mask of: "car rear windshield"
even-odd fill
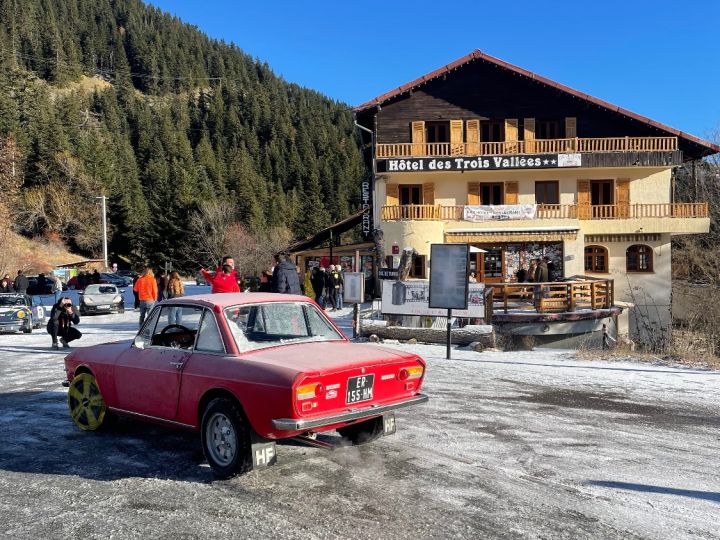
[[[89,295],[94,294],[117,294],[118,292],[116,286],[110,285],[88,285],[85,290],[85,294]]]
[[[292,343],[298,343],[314,341],[328,341],[343,340],[344,338],[312,304],[284,302],[275,302],[260,304],[235,306],[224,309],[224,313],[239,350],[242,352]]]

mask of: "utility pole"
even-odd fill
[[[102,213],[103,235],[103,244],[104,262],[104,266],[106,270],[108,267],[108,257],[107,234],[107,227],[106,206],[106,202],[107,198],[105,195],[94,198],[102,200]]]

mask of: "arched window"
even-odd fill
[[[653,250],[650,246],[644,245],[631,245],[626,252],[626,271],[631,272],[653,272]]]
[[[585,246],[584,254],[585,252],[585,271],[596,273],[606,273],[609,271],[608,266],[608,252],[606,248],[596,245]]]

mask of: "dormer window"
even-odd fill
[[[535,139],[557,139],[561,138],[560,127],[560,122],[556,120],[549,120],[537,119],[535,125]]]

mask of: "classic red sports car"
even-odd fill
[[[253,293],[232,293],[192,296],[165,301],[155,307],[134,340],[76,349],[65,358],[70,413],[78,428],[91,431],[102,427],[113,412],[199,431],[205,456],[218,477],[227,477],[276,462],[274,440],[297,438],[309,444],[325,445],[313,440],[316,433],[334,430],[352,444],[361,444],[395,431],[394,410],[427,401],[420,389],[424,379],[425,363],[418,355],[350,342],[316,304],[305,296]]]

